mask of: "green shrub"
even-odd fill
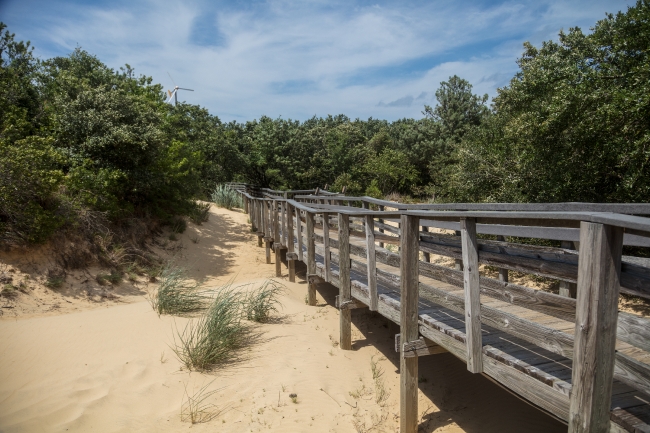
[[[210,203],[199,203],[197,202],[194,208],[190,211],[189,216],[190,220],[196,225],[200,225],[204,222],[207,222],[209,218]]]
[[[234,190],[230,188],[225,185],[217,185],[217,186],[212,193],[211,198],[214,203],[218,206],[228,209],[232,209],[236,207],[243,207],[240,195]]]

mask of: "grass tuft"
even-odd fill
[[[250,329],[242,320],[242,308],[245,299],[243,293],[235,291],[229,284],[216,290],[211,306],[200,318],[188,322],[183,331],[177,331],[177,339],[173,349],[179,359],[188,369],[202,371],[209,370],[219,365],[236,360],[237,350],[248,344],[250,337]]]
[[[199,312],[207,308],[209,300],[208,292],[200,290],[200,284],[189,280],[185,269],[175,266],[171,263],[167,263],[158,273],[157,278],[160,282],[159,286],[154,292],[150,293],[149,300],[152,307],[159,315],[166,314],[186,314]]]
[[[215,405],[205,401],[220,390],[207,391],[207,388],[215,381],[213,381],[205,385],[191,395],[188,392],[186,383],[185,388],[185,401],[181,407],[181,421],[188,421],[194,424],[208,422],[218,416],[220,412]]]
[[[211,199],[217,206],[228,209],[232,209],[236,207],[243,207],[240,195],[234,190],[230,188],[225,185],[221,184],[222,185],[217,185],[211,195]]]
[[[265,281],[260,287],[247,293],[246,298],[244,303],[246,316],[247,319],[255,322],[264,323],[269,321],[272,313],[277,312],[281,305],[277,297],[285,290],[285,286],[274,280],[270,279]]]

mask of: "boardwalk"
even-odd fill
[[[569,432],[650,432],[650,321],[617,310],[619,292],[650,298],[650,267],[647,260],[622,255],[622,245],[650,247],[650,219],[637,215],[650,215],[650,204],[597,205],[593,204],[539,204],[533,205],[489,204],[405,205],[363,197],[346,197],[322,191],[278,191],[255,189],[243,184],[230,185],[242,193],[246,210],[270,261],[274,252],[278,274],[284,255],[291,279],[295,279],[295,260],[307,264],[308,300],[315,305],[315,284],[327,283],[339,288],[340,348],[351,349],[350,309],[370,308],[401,326],[396,340],[396,349],[401,352],[400,432],[417,432],[417,357],[449,352],[465,362],[470,372],[483,374],[553,416],[567,423]],[[560,280],[560,296],[507,282],[509,270]],[[513,236],[561,241],[562,248],[517,243]],[[499,278],[489,278],[478,273],[480,263],[498,268]],[[453,267],[431,263],[432,256],[444,256],[455,260]]]

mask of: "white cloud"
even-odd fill
[[[270,1],[246,8],[223,4],[217,7],[197,2],[149,1],[126,6],[109,3],[102,6],[51,4],[44,10],[29,14],[30,18],[16,15],[21,6],[8,5],[10,29],[25,39],[31,39],[44,57],[71,51],[78,44],[114,68],[127,63],[171,88],[167,70],[179,85],[197,90],[181,96],[189,102],[201,104],[225,120],[249,120],[264,114],[302,119],[317,115],[344,113],[352,117],[377,117],[381,118],[420,117],[424,103],[430,103],[439,83],[455,73],[474,84],[476,92],[495,95],[497,86],[504,85],[516,70],[515,60],[521,52],[521,43],[526,40],[536,43],[556,36],[559,29],[579,25],[585,28],[604,17],[604,11],[625,8],[626,2],[565,2],[558,0],[544,2],[508,1],[492,6],[481,7],[446,1],[366,6],[324,2]],[[219,33],[219,45],[205,45],[210,37],[202,38],[201,44],[192,44],[193,27],[200,17]]]

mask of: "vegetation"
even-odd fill
[[[238,207],[242,207],[241,198],[239,194],[230,188],[225,185],[221,184],[216,186],[211,195],[212,201],[220,207],[228,209],[232,209]]]
[[[160,315],[164,314],[177,315],[196,313],[205,310],[209,304],[210,298],[208,293],[200,289],[200,284],[187,279],[187,274],[185,270],[176,266],[171,263],[167,263],[163,268],[158,276],[160,283],[156,290],[150,294],[149,299],[152,308]]]
[[[246,294],[246,298],[244,303],[245,307],[245,315],[248,320],[262,323],[267,322],[271,319],[271,315],[278,312],[278,307],[282,306],[277,297],[284,291],[285,286],[273,280],[266,280],[259,288],[251,290]]]
[[[359,120],[340,115],[298,121],[264,117],[243,123],[224,123],[201,107],[187,104],[165,105],[163,88],[144,75],[137,76],[128,64],[116,72],[79,47],[68,56],[42,60],[34,57],[29,43],[20,42],[0,23],[0,242],[4,244],[32,244],[46,241],[58,233],[86,229],[89,240],[105,233],[101,227],[117,232],[139,218],[167,225],[184,215],[199,223],[208,214],[195,200],[209,198],[226,209],[238,206],[220,184],[231,181],[242,181],[277,189],[323,187],[379,197],[394,193],[435,201],[553,202],[557,201],[644,202],[650,194],[650,0],[639,0],[634,6],[598,21],[589,34],[576,27],[537,48],[525,43],[519,71],[488,105],[488,97],[474,94],[470,83],[455,75],[439,85],[435,107],[424,106],[422,119],[403,119],[392,122],[377,119]],[[106,222],[99,225],[87,224],[89,217]]]

